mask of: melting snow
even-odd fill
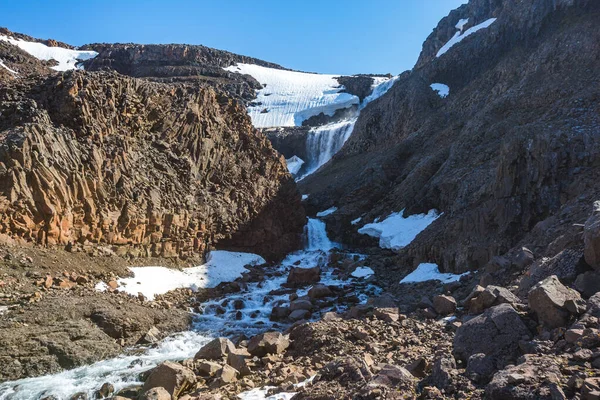
[[[255,254],[223,251],[211,251],[208,256],[206,264],[200,266],[178,270],[161,267],[133,267],[129,269],[134,273],[134,278],[123,278],[118,280],[120,290],[133,295],[142,294],[151,300],[157,295],[179,288],[190,288],[194,290],[201,288],[212,288],[223,282],[229,282],[235,280],[247,271],[245,265],[258,265],[266,262],[263,258]],[[99,290],[105,290],[106,286],[103,282],[95,286]]]
[[[374,274],[374,272],[371,268],[367,267],[357,267],[350,275],[357,278],[361,278],[368,277]]]
[[[249,107],[248,111],[256,128],[291,126],[300,126],[304,120],[321,113],[332,116],[336,110],[350,107],[359,104],[359,97],[348,93],[339,93],[343,88],[335,78],[340,75],[327,75],[306,73],[269,68],[251,64],[240,63],[224,69],[228,71],[251,75],[265,87],[258,91],[256,101],[259,105]]]
[[[436,57],[439,57],[447,52],[451,48],[455,45],[460,42],[467,37],[475,33],[480,30],[488,27],[492,24],[498,19],[492,18],[487,20],[482,23],[472,27],[467,30],[463,33],[464,27],[469,20],[462,20],[455,26],[459,30],[437,53]]]
[[[19,75],[17,74],[19,73],[11,69],[5,64],[4,64],[3,60],[0,60],[0,66],[4,68],[10,72],[11,73],[15,75]]]
[[[332,214],[337,211],[337,207],[332,207],[324,211],[319,212],[315,215],[318,217],[324,217]]]
[[[457,275],[459,274],[443,273],[440,272],[437,264],[429,263],[421,263],[415,270],[399,282],[402,283],[415,283],[428,281],[435,280],[440,281],[443,283],[447,283],[457,281],[464,275],[467,275],[468,273]]]
[[[421,232],[437,219],[440,216],[436,210],[431,210],[426,214],[422,214],[412,215],[405,218],[402,215],[404,210],[389,215],[384,221],[367,224],[358,230],[359,233],[378,238],[380,247],[395,250],[399,250],[411,243],[416,237]]]
[[[467,19],[460,19],[456,25],[455,24],[456,29],[457,29],[462,32],[464,29],[464,28],[469,21],[468,17]]]
[[[21,39],[15,39],[11,37],[0,35],[0,40],[5,41],[17,46],[31,55],[41,60],[56,60],[59,64],[51,68],[57,71],[65,71],[77,68],[77,63],[81,61],[90,59],[95,57],[99,54],[94,51],[85,51],[73,50],[60,47],[49,47],[42,43],[25,41]]]
[[[299,171],[304,163],[304,160],[296,156],[292,156],[291,158],[287,159],[286,159],[288,171],[293,175],[296,175]]]
[[[442,98],[446,98],[449,94],[450,93],[450,89],[447,85],[439,83],[434,83],[430,85],[430,86],[432,90],[436,91],[438,95]]]

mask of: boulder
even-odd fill
[[[196,369],[199,374],[206,376],[212,376],[216,374],[222,367],[220,364],[213,362],[209,361],[205,361],[197,364]]]
[[[394,322],[398,322],[401,318],[398,308],[376,308],[373,312],[374,316],[379,319],[389,323]],[[402,320],[406,318],[405,316],[402,316]]]
[[[413,375],[406,369],[397,365],[385,364],[381,368],[377,374],[371,380],[368,384],[369,387],[384,386],[397,388],[398,387],[406,390],[414,386],[417,381]]]
[[[566,327],[572,312],[570,303],[576,303],[581,301],[581,297],[577,291],[568,288],[563,285],[555,275],[553,275],[540,282],[531,289],[528,296],[528,300],[529,306],[536,314],[540,323],[550,328]]]
[[[96,397],[101,398],[106,398],[111,396],[115,391],[115,389],[113,385],[106,381],[96,393]]]
[[[594,212],[587,220],[584,227],[584,254],[586,263],[595,269],[600,271],[600,200],[594,203]]]
[[[236,381],[238,377],[239,373],[236,369],[228,365],[224,365],[222,369],[217,373],[217,375],[221,382],[226,383],[230,383]]]
[[[325,285],[321,284],[317,284],[312,287],[308,292],[308,296],[312,299],[318,299],[328,297],[332,297],[333,293],[329,287]]]
[[[455,312],[457,307],[457,302],[453,297],[444,295],[438,295],[433,298],[432,304],[435,310],[439,315],[445,316],[451,314]]]
[[[227,357],[227,364],[233,368],[238,371],[240,376],[245,376],[251,374],[251,371],[246,361],[248,357],[245,355],[237,353],[229,353]]]
[[[306,319],[310,316],[310,312],[307,310],[299,309],[290,313],[289,318],[292,321],[298,321]]]
[[[596,271],[587,271],[583,273],[578,275],[574,283],[574,288],[581,293],[584,297],[591,297],[596,293],[600,292],[600,273]]]
[[[157,327],[152,326],[140,340],[139,343],[142,344],[152,344],[158,342],[160,339],[161,334]]]
[[[466,371],[467,376],[473,381],[479,383],[484,382],[488,382],[494,373],[496,369],[496,367],[493,361],[493,358],[482,353],[477,353],[479,354],[474,354],[468,359]]]
[[[486,287],[486,288],[473,293],[465,304],[468,308],[471,314],[478,314],[490,307],[501,304],[511,304],[513,307],[520,303],[519,298],[507,289],[502,287],[490,285]]]
[[[294,287],[304,286],[316,283],[320,281],[321,268],[318,266],[311,268],[307,268],[293,267],[290,272],[287,279],[287,285]]]
[[[274,321],[278,321],[282,320],[286,318],[290,315],[290,311],[291,312],[289,307],[281,306],[280,306],[273,307],[270,317],[270,320]]]
[[[150,389],[142,394],[140,398],[140,400],[171,400],[176,397],[172,397],[170,393],[164,388],[162,387],[156,387],[151,389]]]
[[[254,356],[262,357],[268,354],[282,354],[289,346],[289,339],[285,336],[278,332],[268,332],[252,337],[248,343],[248,352]]]
[[[457,330],[453,342],[455,356],[465,362],[474,354],[482,353],[486,355],[512,359],[518,355],[518,344],[520,340],[531,338],[531,333],[512,306],[506,303],[490,308],[482,314],[471,319],[460,326]]]
[[[193,371],[174,362],[166,361],[151,370],[143,386],[142,391],[146,392],[151,389],[160,387],[165,389],[173,398],[177,398],[182,392],[193,387],[196,382],[196,377]]]
[[[194,358],[196,359],[213,360],[220,360],[224,357],[231,352],[235,351],[236,347],[229,339],[223,338],[216,338],[200,349],[196,354]]]
[[[581,390],[582,400],[600,400],[600,378],[596,377],[592,377],[591,378],[587,378],[584,382]]]
[[[456,369],[456,364],[455,359],[451,356],[445,356],[438,357],[434,362],[433,370],[432,372],[431,381],[434,386],[440,389],[444,389],[452,383],[452,377],[459,372]]]
[[[535,258],[532,251],[524,247],[517,252],[513,259],[513,264],[521,271],[523,271],[534,262]]]
[[[300,299],[293,301],[290,305],[290,309],[292,312],[298,310],[312,310],[313,306],[311,302],[307,300],[301,299]]]

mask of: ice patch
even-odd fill
[[[363,278],[368,277],[374,274],[374,272],[371,268],[367,267],[357,267],[350,275],[356,278]]]
[[[286,160],[288,170],[292,175],[296,175],[301,168],[304,163],[304,160],[296,156],[292,156],[291,158],[287,159]]]
[[[416,237],[421,232],[442,215],[435,210],[431,210],[426,214],[418,214],[409,216],[405,218],[402,215],[404,210],[397,213],[393,213],[384,220],[380,222],[375,222],[367,224],[358,230],[359,233],[378,238],[380,247],[391,249],[396,251],[401,249],[411,243]]]
[[[0,60],[0,66],[4,68],[14,75],[18,75],[18,72],[15,71],[10,68],[5,64],[4,64],[3,60]]]
[[[223,251],[211,251],[208,256],[206,264],[181,270],[171,269],[164,267],[133,267],[129,269],[134,273],[134,278],[123,278],[118,280],[119,285],[118,289],[134,296],[141,292],[148,299],[153,300],[155,296],[179,288],[188,288],[195,290],[202,288],[212,288],[223,282],[231,282],[247,271],[245,265],[258,265],[266,262],[263,258],[255,254]],[[106,285],[102,283],[96,286],[96,290],[106,290]]]
[[[362,219],[362,217],[359,217],[351,221],[352,226],[353,225],[357,225]]]
[[[434,83],[430,85],[431,89],[436,92],[441,98],[445,98],[449,95],[450,91],[450,90],[449,86],[439,83]]]
[[[436,57],[439,57],[447,52],[452,47],[460,42],[467,37],[473,34],[482,29],[487,28],[495,22],[498,18],[491,18],[481,23],[466,30],[463,34],[464,27],[468,21],[462,20],[455,26],[459,30],[437,53]]]
[[[343,88],[335,78],[340,75],[332,75],[314,74],[268,68],[252,64],[239,63],[239,64],[225,68],[226,71],[250,75],[263,85],[264,89],[258,90],[256,102],[261,104],[247,108],[254,126],[258,128],[292,126],[301,126],[303,121],[322,112],[332,117],[336,110],[350,107],[359,104],[359,97],[348,93],[339,93]]]
[[[443,283],[448,283],[458,281],[463,276],[468,274],[468,272],[460,275],[456,274],[446,273],[442,273],[440,272],[437,264],[429,263],[421,263],[415,270],[400,281],[401,284],[406,283],[415,283],[435,280],[440,281]]]
[[[309,197],[309,195],[307,194],[303,194],[301,198],[302,201],[304,201],[308,199]]]
[[[315,215],[318,217],[324,217],[332,214],[337,211],[337,207],[332,207],[324,211],[319,212]]]
[[[98,53],[94,51],[87,51],[73,50],[60,47],[49,47],[42,43],[25,41],[21,39],[15,39],[11,37],[0,35],[0,40],[5,41],[17,46],[34,57],[44,61],[53,60],[57,61],[58,65],[51,67],[53,69],[57,71],[65,71],[77,68],[77,64],[81,61],[87,60],[96,57]]]

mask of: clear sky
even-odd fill
[[[423,42],[440,20],[451,10],[463,4],[465,0],[253,0],[33,0],[0,0],[0,26],[41,38],[52,38],[75,45],[98,42],[173,43],[201,44],[274,62],[293,69],[315,72],[339,74],[370,73],[398,73],[411,68],[416,61]]]

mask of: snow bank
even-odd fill
[[[240,63],[224,69],[228,71],[251,75],[265,87],[258,91],[256,102],[261,104],[247,108],[254,126],[258,128],[292,126],[301,126],[303,121],[322,112],[332,117],[336,110],[359,104],[359,98],[349,93],[339,93],[343,88],[335,78],[340,75],[329,75],[313,74],[269,68],[251,64]]]
[[[463,33],[464,27],[468,22],[468,20],[460,20],[456,27],[459,31],[438,51],[436,57],[439,57],[447,52],[452,47],[460,42],[467,37],[473,34],[482,29],[487,28],[497,20],[496,18],[491,18],[477,25],[470,28]]]
[[[392,214],[383,221],[367,224],[358,230],[359,233],[378,238],[380,247],[395,250],[399,250],[411,243],[416,237],[421,232],[437,219],[440,216],[436,210],[431,210],[426,214],[422,214],[412,215],[405,218],[402,215],[404,210]]]
[[[5,41],[17,46],[34,57],[45,61],[52,60],[56,60],[59,64],[51,68],[57,71],[66,71],[72,69],[76,69],[78,62],[90,59],[95,57],[99,54],[94,51],[85,51],[73,50],[60,47],[49,47],[42,43],[25,41],[21,39],[15,39],[11,37],[0,35],[0,40]]]
[[[446,98],[449,94],[450,93],[450,89],[447,85],[439,83],[434,83],[430,85],[430,86],[432,90],[437,92],[438,95],[442,98]]]
[[[304,160],[296,156],[292,156],[291,158],[287,159],[286,159],[288,171],[293,175],[296,175],[302,167],[303,163],[304,165]]]
[[[457,281],[464,275],[467,275],[468,273],[458,275],[449,273],[442,273],[440,272],[437,264],[429,263],[421,263],[415,270],[400,281],[401,284],[406,283],[415,283],[428,281],[435,280],[440,281],[443,283],[447,283]]]
[[[0,66],[4,68],[10,72],[11,73],[15,75],[19,75],[17,74],[19,73],[11,69],[5,64],[4,64],[3,60],[0,60]]]
[[[371,268],[367,267],[357,267],[350,275],[356,278],[363,278],[368,277],[374,274],[374,272]]]
[[[129,294],[134,295],[141,293],[151,301],[157,295],[179,288],[188,288],[195,290],[202,288],[212,288],[223,282],[231,282],[248,270],[243,266],[250,265],[256,265],[266,263],[263,258],[255,254],[223,251],[211,251],[208,256],[206,264],[200,266],[178,270],[161,267],[133,267],[129,269],[134,273],[134,278],[123,278],[118,280],[119,285],[118,289]],[[96,286],[97,290],[106,290],[106,285],[102,283]]]
[[[337,211],[337,207],[332,207],[324,211],[319,212],[315,215],[318,217],[324,217],[332,214]]]

